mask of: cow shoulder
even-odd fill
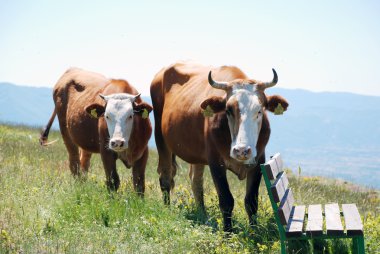
[[[224,157],[226,160],[229,156],[229,149],[231,142],[231,137],[227,119],[226,114],[223,113],[219,114],[215,114],[214,117],[206,119],[206,131],[205,135],[207,146],[209,147],[208,151],[208,155],[214,158],[214,159]]]
[[[163,76],[163,82],[166,86],[170,86],[174,84],[178,84],[182,85],[186,83],[190,78],[189,68],[184,64],[182,63],[175,63],[167,68],[164,73]]]

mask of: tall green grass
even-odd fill
[[[146,173],[146,194],[144,199],[139,198],[133,191],[131,172],[118,162],[118,169],[122,182],[118,193],[107,192],[102,164],[98,155],[93,156],[89,173],[86,179],[74,179],[68,169],[67,154],[59,133],[52,132],[49,140],[58,139],[57,143],[48,147],[40,147],[38,141],[40,130],[19,126],[0,125],[0,253],[273,253],[278,252],[280,247],[277,228],[264,186],[261,187],[257,227],[253,231],[249,227],[244,208],[245,181],[240,181],[232,174],[228,175],[235,201],[234,218],[234,233],[227,236],[222,232],[222,219],[219,211],[217,196],[209,172],[205,173],[205,186],[207,217],[196,209],[191,191],[187,164],[181,161],[176,180],[176,185],[172,197],[172,205],[168,207],[163,204],[156,168],[158,157],[156,151],[151,151]],[[374,190],[369,190],[346,183],[314,177],[301,177],[294,174],[290,179],[298,203],[352,202],[357,203],[362,213],[365,227],[366,246],[368,253],[380,253],[380,238],[379,193]],[[350,241],[338,241],[314,243],[320,250],[315,253],[350,253]],[[309,249],[309,243],[298,243],[291,247],[291,251],[295,253]]]

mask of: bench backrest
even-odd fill
[[[268,161],[264,164],[261,165],[261,169],[264,179],[266,186],[275,215],[277,223],[280,223],[285,226],[288,224],[294,203],[294,199],[292,191],[289,187],[289,182],[285,171],[283,171],[283,162],[280,154],[277,153]]]

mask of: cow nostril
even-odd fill
[[[124,141],[121,141],[120,143],[120,147],[123,147],[124,145]]]
[[[252,151],[251,148],[252,147],[248,147],[245,152],[246,155],[250,155]]]
[[[116,142],[115,141],[111,141],[111,145],[113,148],[116,144]]]

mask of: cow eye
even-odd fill
[[[106,119],[110,119],[110,118],[107,114],[106,117],[105,115]]]
[[[131,115],[127,118],[132,119],[133,117],[133,115]]]

